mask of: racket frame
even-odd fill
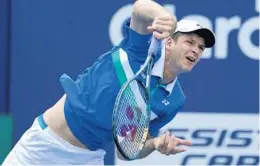
[[[137,158],[142,150],[145,144],[148,134],[150,119],[151,114],[150,105],[150,88],[151,76],[151,72],[153,64],[154,54],[149,54],[151,55],[148,55],[145,62],[133,77],[128,80],[124,83],[119,92],[116,98],[115,104],[114,107],[113,112],[117,111],[117,110],[119,103],[118,103],[124,91],[129,85],[131,82],[135,80],[136,81],[142,86],[143,86],[145,93],[146,91],[148,107],[146,109],[148,118],[147,119],[147,126],[143,135],[141,143],[139,147],[139,152],[135,158],[130,158],[121,148],[119,141],[117,140],[117,136],[116,132],[114,132],[115,127],[114,118],[115,118],[113,115],[112,124],[113,134],[114,140],[118,150],[123,157],[127,160],[133,160]],[[145,87],[142,82],[137,79],[137,77],[147,68],[146,82]]]

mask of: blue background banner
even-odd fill
[[[0,77],[0,108],[2,112],[8,99],[10,103],[8,112],[13,115],[14,125],[14,144],[32,123],[34,118],[50,107],[62,96],[63,92],[58,80],[61,74],[65,72],[75,79],[77,75],[87,67],[100,55],[105,52],[122,39],[122,22],[130,17],[133,0],[117,1],[92,1],[80,0],[76,1],[62,0],[47,0],[43,1],[35,0],[20,1],[12,0],[10,5],[11,13],[7,13],[8,5],[7,1],[1,1],[0,10],[0,20],[4,22],[0,27],[0,36],[10,37],[7,40],[0,38]],[[201,60],[191,73],[180,76],[180,80],[187,98],[187,102],[183,110],[185,112],[243,113],[258,114],[259,92],[259,75],[258,71],[259,63],[259,0],[217,0],[213,1],[203,0],[177,0],[173,1],[163,0],[159,2],[180,19],[195,19],[214,30],[217,39],[215,47],[206,51]],[[113,156],[108,156],[108,163],[113,163]],[[10,94],[4,93],[10,85]],[[10,74],[6,67],[10,62]],[[8,27],[8,18],[12,26]],[[6,80],[6,73],[11,78]],[[10,36],[5,32],[10,30]],[[6,49],[10,48],[10,55]]]
[[[0,113],[7,112],[8,112],[8,91],[9,85],[8,81],[9,77],[9,59],[10,55],[9,53],[10,47],[9,49],[10,44],[8,43],[9,41],[9,25],[10,21],[9,16],[9,5],[8,0],[4,0],[0,1]]]

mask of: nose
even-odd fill
[[[192,46],[192,51],[195,55],[197,58],[200,53],[200,51],[199,46],[195,45]]]

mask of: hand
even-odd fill
[[[154,37],[160,40],[166,39],[167,38],[171,36],[174,32],[176,28],[177,22],[176,17],[175,17],[172,15],[168,14],[166,15],[154,17],[156,18],[154,19],[152,25],[147,27],[147,29],[149,32],[153,32]]]
[[[155,150],[159,151],[159,152],[168,156],[169,155],[173,155],[178,153],[185,152],[186,150],[186,148],[181,147],[177,147],[178,145],[182,145],[191,146],[192,144],[192,142],[190,141],[181,139],[174,136],[173,135],[171,136],[169,131],[166,132],[166,133],[159,137],[155,138],[154,139],[153,141]]]

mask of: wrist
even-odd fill
[[[155,150],[155,138],[150,138],[152,139],[148,139],[146,142],[146,147],[150,149],[151,150]]]
[[[155,150],[155,145],[154,138],[150,138],[152,139],[147,139],[144,147],[142,150],[142,151],[139,156],[139,159],[141,159],[146,157],[150,154]]]

